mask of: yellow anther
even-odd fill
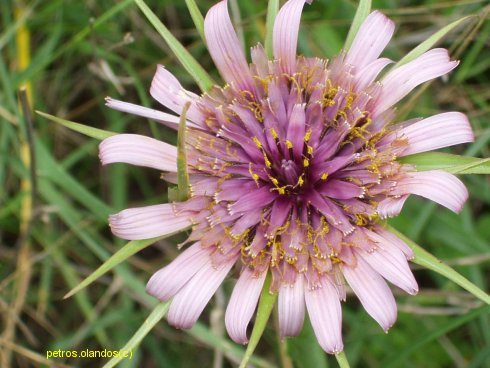
[[[310,156],[313,154],[313,147],[308,145],[307,146],[307,151]]]
[[[262,144],[259,139],[255,136],[252,139],[253,141],[259,149],[262,148]]]
[[[286,145],[288,149],[292,149],[293,147],[293,145],[291,141],[290,140],[286,140]]]
[[[311,137],[312,131],[310,128],[305,134],[304,139],[305,142],[308,142],[309,141]]]
[[[254,173],[252,169],[252,165],[250,162],[249,167],[249,172],[251,176],[258,186],[259,184],[258,182],[260,177],[255,173]]]
[[[271,168],[272,166],[271,162],[270,161],[264,151],[264,162],[267,168]]]
[[[276,178],[272,177],[270,177],[270,179],[275,186],[276,186],[280,183],[279,182]]]
[[[338,264],[342,263],[342,260],[336,256],[334,255],[330,255],[329,257],[333,264]]]
[[[278,135],[275,129],[274,128],[270,128],[270,131],[274,139],[276,140],[278,139]]]
[[[302,175],[298,178],[298,182],[297,185],[302,186],[304,183],[303,175]]]
[[[308,158],[304,158],[303,161],[303,165],[306,169],[307,166],[308,168],[310,163]]]
[[[355,222],[357,226],[363,226],[367,225],[368,221],[367,217],[363,215],[359,214],[357,214],[355,215],[356,221],[357,222]]]
[[[323,180],[326,180],[328,177],[328,173],[324,173],[321,175],[321,179]]]

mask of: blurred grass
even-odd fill
[[[179,237],[163,240],[134,256],[68,300],[62,297],[124,244],[110,235],[106,214],[131,206],[165,201],[167,188],[154,171],[122,165],[102,169],[97,158],[97,142],[35,115],[34,124],[38,190],[18,189],[30,180],[28,163],[21,155],[27,141],[24,115],[16,97],[19,88],[29,82],[32,86],[32,108],[102,129],[148,134],[175,144],[176,136],[165,128],[128,115],[109,110],[104,105],[105,95],[157,108],[147,91],[157,63],[165,64],[190,90],[199,91],[133,1],[57,0],[29,1],[5,0],[0,2],[0,180],[3,189],[0,193],[0,351],[2,368],[63,364],[80,367],[103,366],[105,359],[45,359],[47,350],[119,349],[126,344],[157,303],[143,289],[151,273],[174,258]],[[344,307],[344,338],[351,367],[490,367],[490,318],[487,310],[472,296],[437,274],[413,267],[422,290],[417,297],[398,296],[400,312],[397,323],[386,336],[351,296]],[[467,113],[478,137],[473,145],[453,148],[450,152],[488,158],[490,149],[490,26],[488,2],[475,0],[419,1],[373,0],[373,5],[397,21],[397,32],[385,55],[397,60],[430,35],[451,22],[471,14],[477,15],[442,41],[462,63],[449,79],[435,81],[414,98],[408,98],[399,110],[410,117],[454,110]],[[489,289],[490,235],[490,184],[487,176],[464,176],[472,195],[460,217],[432,204],[411,197],[401,215],[390,223],[449,264],[485,291]],[[197,365],[236,366],[245,350],[221,334],[219,314],[234,281],[228,279],[216,301],[206,311],[200,323],[189,332],[175,330],[162,321],[145,338],[130,360],[122,360],[121,367],[192,367]],[[299,50],[306,55],[333,56],[341,48],[355,11],[355,0],[318,0],[304,10]],[[183,1],[147,0],[148,5],[213,78],[220,80]],[[336,367],[335,359],[322,353],[307,327],[299,338],[287,340],[286,353],[295,367]],[[238,1],[245,41],[250,46],[265,38],[266,1]],[[284,353],[270,325],[256,352],[255,366],[280,366]],[[23,27],[30,33],[30,63],[22,66],[16,36]],[[27,230],[21,207],[32,199],[33,223]],[[197,2],[203,14],[214,1]],[[20,252],[26,239],[30,242],[27,255]],[[23,15],[14,17],[14,7],[23,8]]]

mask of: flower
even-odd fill
[[[246,330],[255,310],[268,271],[272,274],[270,291],[278,294],[279,329],[282,337],[298,335],[302,327],[306,307],[317,339],[325,352],[336,353],[343,350],[341,301],[346,299],[345,284],[349,285],[369,314],[387,331],[396,320],[397,306],[386,280],[410,294],[417,294],[418,287],[407,262],[414,256],[408,245],[384,228],[383,219],[398,215],[410,193],[427,198],[456,212],[460,211],[468,195],[464,184],[453,175],[443,171],[417,172],[414,167],[396,161],[399,157],[472,141],[474,137],[466,116],[458,112],[447,112],[427,118],[394,123],[394,105],[420,84],[450,72],[459,63],[450,60],[446,49],[432,49],[410,62],[379,75],[393,61],[379,57],[393,35],[394,23],[376,10],[362,24],[350,48],[331,60],[296,56],[296,49],[301,13],[306,0],[289,0],[278,13],[273,32],[273,59],[269,60],[261,44],[251,49],[252,64],[248,64],[230,20],[225,0],[210,9],[205,20],[205,34],[210,54],[226,84],[199,96],[183,89],[177,79],[162,66],[158,67],[149,92],[157,101],[180,116],[188,102],[186,145],[191,198],[183,202],[128,209],[109,217],[113,234],[125,239],[147,239],[193,228],[187,242],[192,244],[171,263],[154,274],[147,286],[148,292],[163,301],[171,300],[168,316],[169,323],[179,328],[191,328],[234,264],[242,270],[226,309],[225,324],[231,338],[238,343],[247,343]],[[120,134],[104,140],[100,146],[101,163],[123,162],[165,171],[164,178],[171,182],[176,180],[177,148],[152,138],[128,134]],[[108,98],[107,105],[114,109],[154,119],[176,128],[179,120],[177,116]]]

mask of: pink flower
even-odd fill
[[[248,342],[246,330],[256,308],[267,272],[272,272],[271,292],[278,293],[279,326],[282,337],[300,333],[306,309],[318,340],[325,352],[334,353],[343,351],[341,301],[346,298],[345,284],[349,285],[367,311],[386,331],[394,324],[397,314],[396,302],[386,280],[410,294],[417,294],[418,286],[407,263],[414,255],[403,241],[384,229],[382,219],[398,215],[410,193],[427,198],[456,212],[460,211],[468,195],[466,188],[455,176],[443,171],[416,172],[413,166],[400,164],[396,158],[474,140],[467,116],[457,112],[444,113],[421,120],[412,120],[394,124],[394,105],[420,84],[450,72],[458,63],[450,60],[446,49],[434,49],[380,77],[381,72],[392,60],[379,57],[394,32],[394,23],[378,11],[371,13],[363,23],[351,47],[331,60],[296,56],[296,48],[301,12],[306,0],[289,0],[281,9],[275,21],[273,40],[273,60],[268,59],[261,44],[251,49],[252,64],[247,62],[229,18],[226,1],[222,1],[209,10],[205,20],[205,33],[210,53],[226,84],[200,96],[185,90],[171,73],[159,65],[149,93],[161,104],[179,115],[187,102],[191,103],[188,113],[187,151],[191,198],[184,202],[129,209],[109,217],[113,234],[125,239],[146,239],[176,232],[193,227],[188,242],[193,243],[171,263],[154,274],[147,286],[148,292],[163,301],[172,300],[167,321],[178,328],[191,328],[233,265],[239,265],[241,272],[227,307],[225,322],[230,337],[239,344]],[[102,164],[121,162],[162,170],[169,181],[175,180],[177,151],[175,147],[148,137],[122,134],[105,139],[99,147]],[[108,98],[108,107],[154,119],[173,127],[177,127],[177,116]]]

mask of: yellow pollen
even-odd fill
[[[310,156],[313,154],[313,147],[308,145],[307,146],[307,151]]]
[[[321,179],[323,180],[326,180],[328,177],[328,173],[324,173],[321,175]]]
[[[310,163],[309,164],[309,160],[308,158],[304,158],[303,161],[303,165],[305,168],[308,167]]]
[[[262,144],[256,136],[255,135],[252,139],[253,141],[259,149],[262,148]]]
[[[290,140],[286,140],[286,145],[288,149],[292,149],[293,147],[293,145],[291,141]]]

